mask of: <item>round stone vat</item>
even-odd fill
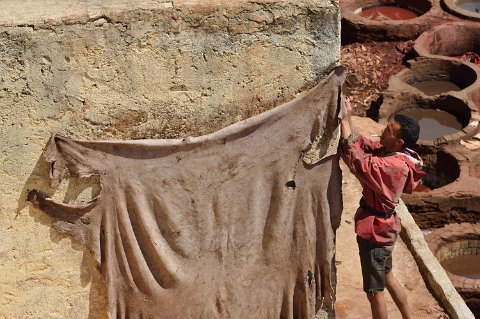
[[[449,143],[474,135],[478,130],[478,124],[479,114],[471,110],[467,102],[454,96],[447,95],[443,95],[432,99],[411,98],[411,99],[392,98],[386,99],[380,107],[379,112],[379,118],[380,122],[386,123],[391,116],[396,113],[407,115],[413,117],[419,122],[420,128],[420,135],[417,144],[422,145],[431,146]]]
[[[418,152],[424,163],[423,169],[426,173],[422,178],[421,184],[413,191],[418,192],[427,192],[450,184],[459,178],[460,174],[460,166],[457,159],[450,154],[442,150],[438,150],[430,148],[419,148]]]
[[[435,229],[425,236],[425,238],[430,248],[448,275],[452,283],[474,314],[476,318],[480,318],[480,223],[475,223],[471,224],[467,223],[449,224],[441,228]]]
[[[357,9],[355,13],[361,16],[370,20],[381,21],[386,22],[394,20],[408,20],[413,19],[419,16],[419,13],[412,10],[395,5],[380,5],[378,6],[370,6]]]
[[[357,41],[378,40],[411,39],[415,38],[430,27],[431,23],[427,22],[429,14],[433,6],[433,2],[428,0],[344,0],[340,2],[342,13],[342,43],[351,43]]]
[[[461,239],[455,242],[444,244],[440,252],[436,252],[436,256],[441,262],[442,267],[446,270],[458,276],[474,279],[480,279],[480,240],[476,239],[471,240],[465,239]]]
[[[443,3],[449,12],[460,17],[467,19],[480,21],[480,0],[443,0]]]
[[[406,84],[409,90],[413,93],[418,94],[422,94],[428,96],[433,96],[443,94],[450,92],[458,92],[468,88],[477,81],[477,72],[470,66],[459,60],[428,59],[424,58],[420,58],[411,63],[410,67],[401,71],[392,77],[389,82],[390,86],[395,86],[396,82],[400,84]],[[398,88],[402,91],[404,89]]]
[[[480,64],[480,60],[476,58],[480,53],[480,24],[472,22],[452,22],[439,25],[421,34],[415,41],[414,49],[418,55],[427,57],[438,56],[453,58],[459,58],[465,61]]]
[[[432,108],[407,108],[396,113],[399,114],[410,116],[418,121],[420,128],[419,140],[434,140],[443,136],[454,134],[462,130],[463,126],[453,114],[443,110]]]

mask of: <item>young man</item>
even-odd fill
[[[373,319],[386,319],[388,316],[384,294],[385,286],[405,319],[411,318],[409,307],[403,288],[395,278],[392,272],[392,250],[401,228],[400,221],[394,210],[402,192],[411,193],[424,173],[421,169],[423,163],[417,153],[408,148],[417,142],[419,134],[419,126],[417,121],[407,116],[396,114],[388,120],[388,124],[382,132],[380,142],[375,142],[362,136],[354,137],[352,130],[350,117],[351,113],[351,106],[347,97],[345,104],[347,111],[341,121],[342,137],[341,143],[342,157],[349,168],[358,179],[363,187],[362,198],[355,216],[355,229],[359,248],[363,279],[363,288],[370,303]]]

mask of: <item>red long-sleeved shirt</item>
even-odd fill
[[[359,135],[352,143],[348,143],[343,149],[343,158],[352,172],[359,180],[363,188],[363,200],[368,207],[380,213],[389,213],[394,210],[402,192],[411,193],[424,173],[421,169],[422,162],[419,156],[413,150],[408,150],[404,153],[394,153],[386,154],[381,144]],[[355,228],[357,235],[367,240],[383,244],[393,244],[400,230],[400,222],[396,213],[387,219],[373,215],[363,208],[359,208],[355,217]]]

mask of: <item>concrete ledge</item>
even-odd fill
[[[158,11],[162,11],[166,13],[170,10],[178,10],[181,8],[193,10],[191,14],[212,12],[221,7],[242,7],[246,1],[223,1],[220,3],[217,1],[208,1],[162,0],[158,1],[154,0],[105,0],[101,1],[97,0],[72,2],[59,0],[48,1],[42,0],[26,0],[21,2],[14,0],[7,0],[2,1],[0,15],[0,25],[9,26],[36,25],[46,25],[81,24],[104,17],[117,20],[130,16],[135,12],[143,11],[152,13]],[[260,4],[266,1],[256,1]],[[125,22],[130,22],[127,18]]]
[[[452,319],[474,319],[475,317],[456,290],[442,267],[428,246],[420,229],[415,222],[404,203],[401,200],[396,210],[402,222],[402,228],[401,237],[411,252],[416,262],[433,294],[443,306]]]
[[[254,115],[287,101],[316,84],[338,63],[340,54],[339,27],[340,15],[338,5],[324,0],[295,1],[291,0],[231,1],[151,1],[143,0],[115,2],[111,0],[70,3],[62,0],[17,2],[9,0],[0,3],[0,32],[2,89],[0,93],[4,105],[34,106],[40,109],[36,114],[41,122],[52,119],[60,125],[51,130],[83,138],[109,139],[180,138],[207,134]],[[68,113],[69,119],[61,118]]]

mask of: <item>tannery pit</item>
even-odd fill
[[[422,179],[422,187],[416,189],[422,191],[440,188],[453,182],[460,176],[460,168],[458,162],[455,157],[444,151],[422,151],[418,150],[424,162],[424,170],[426,173]]]
[[[458,61],[443,60],[437,59],[423,59],[412,64],[410,68],[404,70],[395,75],[399,80],[411,86],[418,92],[428,96],[432,96],[454,91],[460,91],[469,87],[477,80],[477,74],[471,67]]]
[[[477,318],[480,316],[480,223],[471,224],[463,223],[461,224],[451,224],[444,227],[433,230],[425,236],[430,249],[434,252],[435,256],[440,262],[455,287]]]
[[[415,42],[414,49],[421,56],[437,56],[461,58],[465,61],[469,62],[480,63],[479,59],[471,60],[480,54],[480,25],[477,23],[452,22],[443,24],[423,33]]]

